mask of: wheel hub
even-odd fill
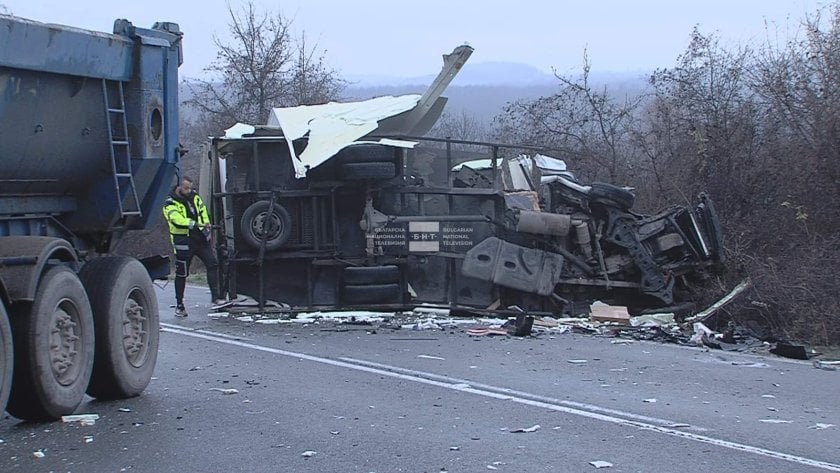
[[[141,367],[148,345],[148,341],[147,318],[144,314],[144,306],[132,297],[127,298],[123,313],[123,347],[128,361],[135,367]],[[136,296],[133,292],[131,296]]]
[[[52,317],[50,345],[50,355],[52,372],[59,383],[65,386],[70,385],[78,375],[80,368],[78,361],[78,351],[81,347],[77,346],[80,338],[78,334],[78,315],[69,307],[67,302],[62,302],[56,309]]]

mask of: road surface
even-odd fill
[[[155,377],[141,397],[109,403],[88,399],[76,412],[99,414],[94,426],[60,422],[30,424],[5,415],[0,421],[0,472],[287,472],[586,472],[608,464],[610,472],[699,472],[840,471],[840,373],[814,369],[809,363],[643,342],[631,342],[571,333],[524,338],[468,336],[463,326],[421,331],[329,322],[264,324],[207,316],[208,292],[192,285],[187,291],[188,319],[174,319],[172,285],[159,290],[162,323],[161,346]]]

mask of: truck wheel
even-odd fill
[[[10,414],[23,420],[48,420],[72,413],[82,402],[92,371],[94,355],[94,326],[92,312],[85,290],[76,274],[67,267],[57,266],[47,270],[40,280],[34,300],[28,313],[13,314],[12,327],[14,339],[14,368],[12,389],[7,409]]]
[[[79,274],[92,306],[96,337],[93,370],[87,390],[88,394],[99,399],[120,399],[139,395],[149,383],[156,364],[159,342],[159,308],[150,277],[140,262],[130,257],[104,257],[94,259],[83,266]]]
[[[360,162],[358,163],[350,163],[344,164],[339,167],[339,178],[346,180],[374,180],[389,179],[396,176],[396,165],[392,162]]]
[[[6,407],[11,389],[13,370],[13,363],[14,357],[12,335],[9,319],[2,300],[0,300],[0,412],[4,411]]]
[[[611,184],[598,182],[592,182],[589,194],[590,198],[594,200],[608,201],[615,204],[623,210],[629,210],[633,205],[636,197],[630,192],[617,186]]]
[[[345,285],[343,288],[342,298],[344,302],[353,304],[376,303],[397,303],[401,302],[400,285],[395,283],[390,284],[352,285]]]
[[[264,237],[266,250],[275,250],[284,244],[291,235],[291,218],[283,206],[275,202],[270,215],[269,213],[270,201],[258,201],[251,205],[243,212],[240,224],[240,230],[244,239],[248,244],[257,249],[261,248]]]
[[[349,285],[380,284],[399,282],[400,272],[398,267],[394,265],[387,265],[383,266],[357,267],[345,267],[343,273],[343,283]]]

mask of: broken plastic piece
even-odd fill
[[[614,465],[610,463],[605,461],[599,461],[594,461],[588,462],[597,469],[605,468],[609,468],[613,466]]]
[[[509,431],[512,433],[530,433],[535,432],[541,428],[541,426],[539,425],[534,425],[534,426],[527,428],[519,428]]]
[[[76,415],[66,415],[61,417],[62,421],[66,423],[73,422],[80,422],[86,425],[91,425],[100,418],[98,414],[78,414]]]
[[[236,389],[230,388],[226,389],[222,388],[210,388],[211,391],[217,391],[222,393],[223,394],[228,395],[237,394],[240,392]]]

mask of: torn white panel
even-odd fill
[[[249,134],[253,134],[255,131],[255,127],[251,125],[245,124],[240,122],[225,130],[224,139],[237,139],[241,138],[245,135]]]
[[[358,141],[354,143],[373,143],[396,147],[412,149],[419,143],[415,141],[401,140],[384,138],[377,141]]]
[[[340,103],[332,102],[326,104],[273,109],[267,126],[280,126],[288,144],[298,178],[305,177],[306,169],[316,167],[356,140],[376,130],[379,121],[412,109],[417,105],[421,96],[412,94],[397,97],[385,96],[359,102]],[[307,146],[300,156],[296,156],[292,144],[293,140],[305,136],[309,134]]]

